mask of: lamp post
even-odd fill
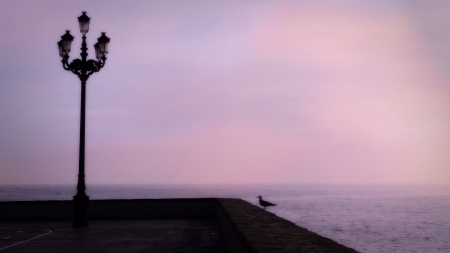
[[[77,75],[81,82],[81,105],[80,128],[79,164],[79,170],[77,186],[77,194],[73,197],[74,203],[74,214],[73,227],[83,227],[88,226],[87,213],[87,207],[89,199],[85,192],[85,171],[84,167],[85,159],[85,118],[86,96],[86,83],[88,79],[93,73],[98,72],[104,67],[106,60],[106,55],[108,51],[110,39],[102,31],[102,35],[98,38],[98,42],[94,45],[96,57],[97,60],[87,60],[88,52],[87,54],[86,34],[89,30],[90,19],[84,11],[81,16],[78,18],[81,34],[82,32],[81,59],[75,59],[69,64],[69,53],[71,50],[71,44],[74,38],[67,29],[60,41],[57,43],[62,64],[64,69]]]

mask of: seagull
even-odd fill
[[[265,207],[271,206],[275,206],[278,204],[274,204],[263,200],[261,196],[256,197],[259,198],[259,203],[263,208],[264,206],[264,210],[267,208]]]

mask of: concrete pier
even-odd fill
[[[0,202],[0,252],[149,252],[202,252],[229,253],[248,252],[254,253],[309,252],[357,252],[352,249],[339,244],[329,239],[316,234],[249,203],[239,199],[154,199],[132,200],[91,200],[89,204],[89,216],[90,226],[86,228],[71,228],[71,222],[73,215],[73,201],[34,201]]]

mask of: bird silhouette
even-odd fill
[[[278,204],[275,204],[268,202],[264,200],[263,200],[261,196],[256,197],[259,198],[259,203],[263,208],[264,206],[264,210],[267,208],[265,207],[271,206],[275,206]]]

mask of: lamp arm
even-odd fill
[[[69,65],[68,59],[69,61],[69,56],[67,55],[65,56],[63,56],[61,61],[64,70],[72,72],[80,78],[81,76],[81,60],[79,59],[77,59],[73,60]]]
[[[67,55],[65,56],[63,56],[61,61],[62,63],[62,67],[63,65],[64,70],[69,71],[70,71],[70,68],[68,62],[69,56]]]
[[[69,65],[68,62],[66,62],[67,66],[66,70],[71,72],[78,76],[79,77],[81,77],[82,61],[83,60],[78,59],[74,59]]]
[[[88,77],[94,73],[99,72],[104,66],[106,61],[106,57],[103,57],[98,60],[99,61],[91,60],[87,61],[87,67],[88,71],[87,75]]]

